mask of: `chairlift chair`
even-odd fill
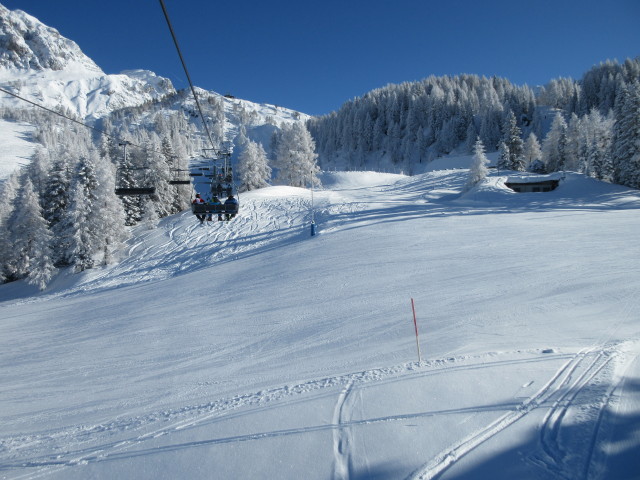
[[[203,177],[209,181],[197,183],[203,185],[208,183],[210,196],[219,197],[222,204],[218,205],[214,205],[209,203],[199,204],[192,204],[192,212],[196,215],[225,215],[227,219],[235,217],[239,210],[239,204],[224,204],[224,196],[228,197],[234,195],[233,175],[233,170],[230,163],[230,152],[224,151],[216,151],[212,158],[209,157],[210,167],[198,167],[198,171],[190,174],[193,176]]]
[[[190,175],[189,170],[183,169],[171,169],[172,178],[167,182],[172,185],[187,185],[191,183]]]
[[[150,168],[131,168],[119,167],[116,172],[116,182],[115,195],[120,196],[151,195],[155,194],[156,190],[150,179]]]

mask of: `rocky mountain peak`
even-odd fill
[[[0,67],[8,69],[33,70],[48,70],[59,71],[73,63],[80,64],[88,70],[98,73],[102,70],[88,57],[84,54],[76,43],[64,37],[54,28],[45,25],[35,18],[20,10],[10,10],[0,4]]]

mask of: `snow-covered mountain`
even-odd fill
[[[84,54],[76,43],[64,37],[55,29],[45,25],[32,16],[20,10],[10,11],[0,4],[0,67],[24,70],[50,70],[59,71],[73,64],[79,64],[91,71],[102,73],[99,67],[89,58]]]
[[[11,11],[0,4],[0,85],[16,94],[50,108],[65,108],[81,118],[96,119],[118,109],[141,104],[175,92],[171,81],[157,76],[153,72],[136,71],[113,75],[107,75],[88,57],[84,54],[76,43],[64,37],[55,29],[45,25],[35,18],[20,10]],[[5,96],[0,101],[3,106],[24,107],[22,100]]]
[[[93,60],[86,56],[75,42],[62,36],[56,29],[45,25],[34,17],[20,10],[11,11],[0,4],[0,86],[49,108],[64,108],[84,119],[91,120],[101,118],[116,110],[138,106],[176,93],[171,81],[147,70],[129,70],[116,74],[106,74]],[[295,112],[270,105],[258,105],[240,99],[226,98],[220,95],[229,110],[241,105],[250,113],[259,111],[257,123],[263,123],[267,116],[280,117],[284,120],[292,118]],[[3,94],[0,98],[0,106],[22,108],[26,105],[20,100]]]

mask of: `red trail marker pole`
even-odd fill
[[[413,318],[415,330],[416,342],[418,354],[419,362],[421,362],[421,352],[420,348],[418,331],[416,315],[414,299],[412,297],[411,299],[411,303],[413,314]]]

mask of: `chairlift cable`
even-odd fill
[[[212,136],[203,113],[193,84],[185,61],[178,43],[176,35],[171,23],[168,12],[165,5],[164,0],[159,0],[161,6],[169,29],[178,54],[187,78],[189,84],[204,127],[212,147],[215,148]]]
[[[95,127],[89,125],[67,116],[61,113],[25,98],[10,91],[0,87],[0,91],[7,94],[19,99],[30,104],[34,106],[42,109],[66,119],[80,125],[98,132],[99,133],[115,140],[120,140],[120,139],[105,132]]]
[[[202,123],[206,132],[212,148],[212,150],[217,151],[216,144],[214,143],[212,135],[208,126],[199,101],[197,94],[187,67],[186,62],[182,53],[165,4],[164,0],[159,0],[166,22],[170,32],[184,71],[192,92],[198,111],[202,120]],[[232,175],[231,182],[229,182],[231,192],[233,192],[233,187],[236,185]],[[225,168],[225,175],[226,173],[226,166]],[[235,189],[237,192],[237,187]]]

